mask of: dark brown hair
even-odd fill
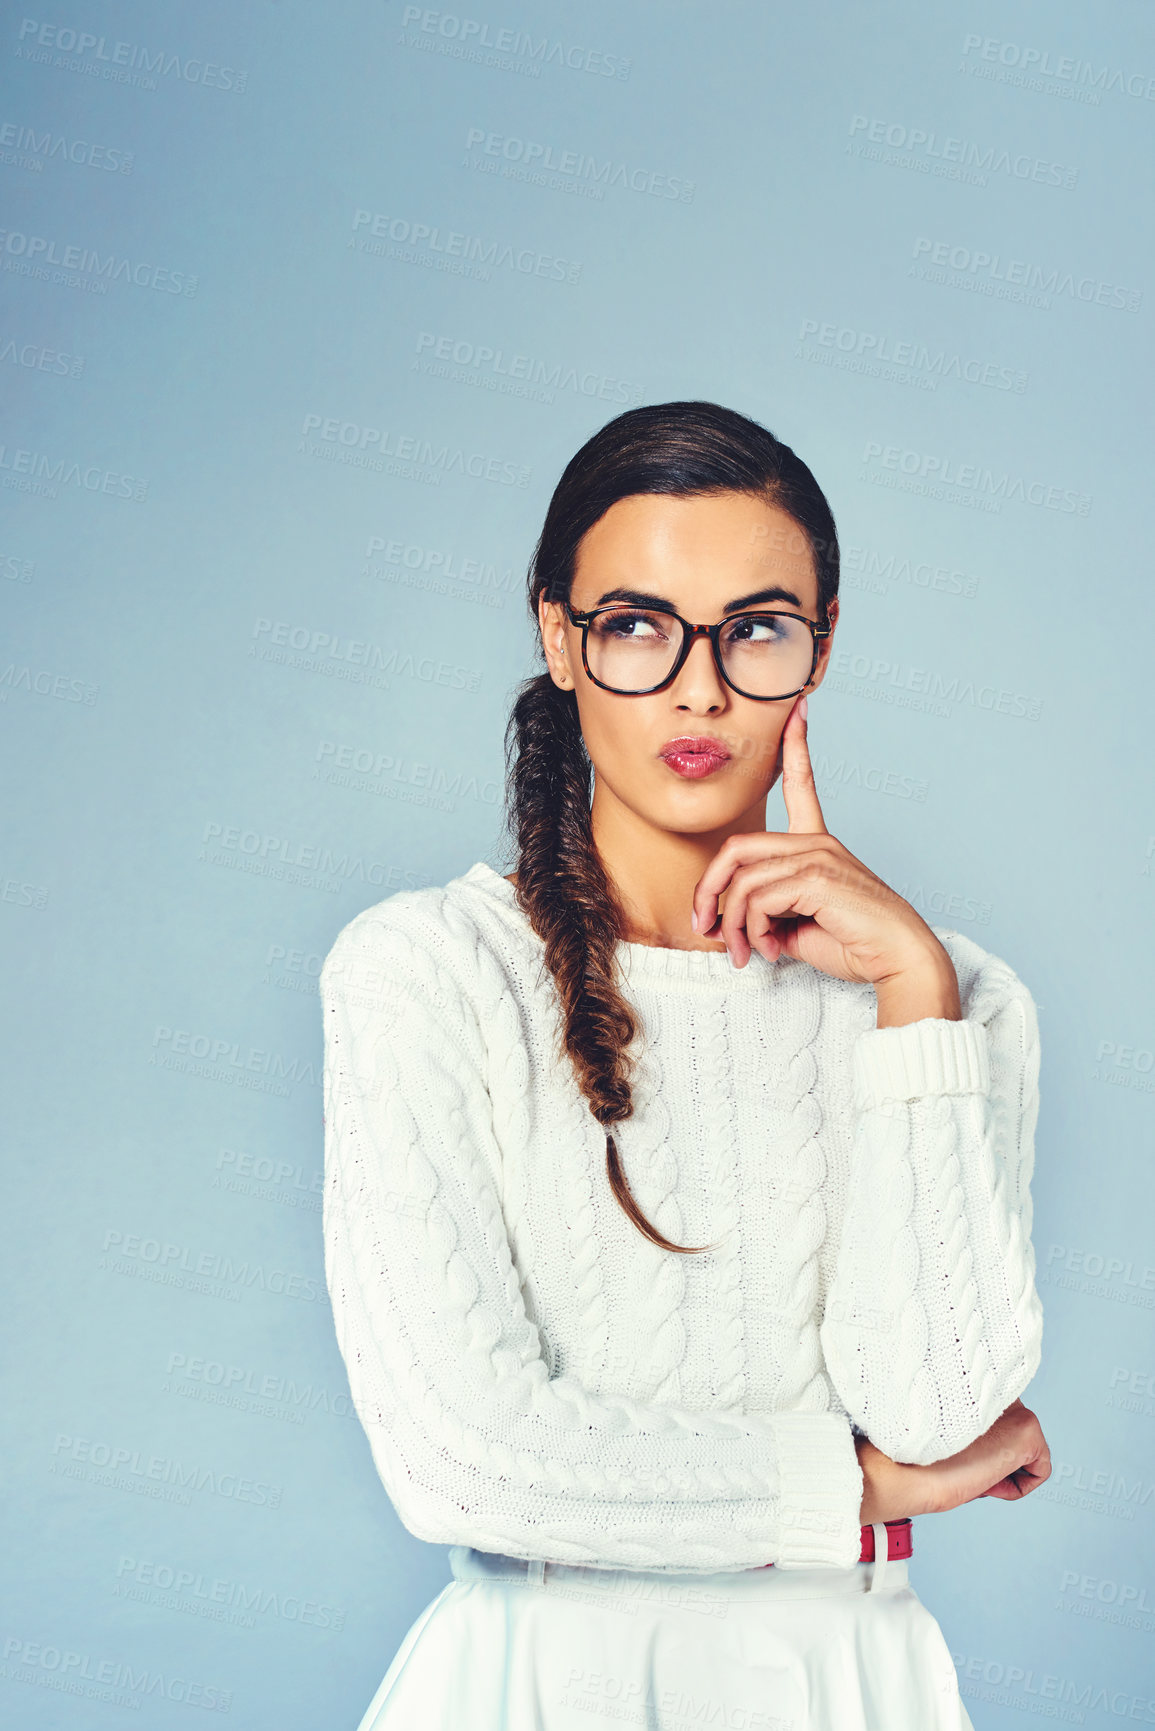
[[[522,682],[506,731],[507,817],[517,845],[517,902],[544,945],[544,960],[556,983],[563,1018],[564,1046],[593,1115],[606,1129],[607,1172],[615,1197],[644,1236],[664,1249],[688,1254],[712,1247],[675,1245],[642,1215],[624,1177],[610,1126],[632,1115],[630,1045],[639,1030],[636,1014],[620,990],[616,946],[627,925],[593,840],[590,816],[592,767],[582,737],[575,694],[555,685],[548,671]],[[682,401],[634,408],[608,422],[571,458],[554,491],[529,568],[528,605],[536,627],[540,600],[569,600],[581,538],[617,500],[636,494],[670,494],[685,497],[735,491],[757,496],[787,513],[803,532],[815,563],[823,623],[839,582],[839,548],[831,508],[808,467],[764,426],[734,411],[706,401]]]

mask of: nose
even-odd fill
[[[686,659],[671,689],[675,707],[697,714],[715,713],[725,707],[728,700],[727,690],[714,660],[710,639],[702,635],[692,643]]]

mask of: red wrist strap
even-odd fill
[[[912,1556],[912,1518],[907,1518],[881,1523],[887,1528],[888,1560],[906,1558]],[[875,1561],[875,1534],[873,1525],[865,1525],[861,1529],[862,1541],[859,1562]]]
[[[909,1516],[899,1519],[882,1523],[887,1530],[888,1560],[909,1558],[912,1554],[912,1521]],[[874,1529],[872,1525],[862,1525],[861,1530],[861,1546],[858,1562],[871,1562],[875,1560]],[[776,1566],[772,1563],[760,1566],[767,1568]]]

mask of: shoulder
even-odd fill
[[[985,948],[972,938],[952,929],[932,926],[933,930],[950,955],[958,977],[961,1009],[965,1021],[984,1025],[995,1043],[1006,1053],[1008,1046],[1018,1061],[1034,1068],[1038,1065],[1040,1041],[1036,1003],[1028,986],[1008,961]]]
[[[399,891],[360,911],[339,929],[325,958],[322,974],[332,973],[344,958],[375,948],[403,947],[410,942],[425,947],[435,947],[444,940],[450,928],[446,918],[447,888],[438,886],[428,886],[419,889]]]
[[[340,989],[343,984],[365,984],[366,971],[375,974],[382,987],[440,988],[468,1000],[484,995],[494,973],[501,934],[498,912],[473,886],[472,874],[467,873],[444,884],[397,892],[360,911],[339,930],[325,958],[320,977],[322,993]]]
[[[983,1017],[1009,999],[1028,1002],[1034,1007],[1032,995],[1027,985],[1008,961],[985,948],[971,937],[951,928],[932,926],[932,931],[947,950],[956,969],[964,1014]]]

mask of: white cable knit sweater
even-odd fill
[[[690,1257],[657,1249],[626,1219],[605,1176],[605,1140],[558,1045],[560,1012],[541,948],[503,876],[481,862],[445,886],[398,893],[358,914],[337,936],[320,976],[325,1030],[325,1265],[338,1342],[377,1469],[402,1522],[418,1539],[563,1562],[673,1572],[853,1565],[859,1556],[862,1477],[852,1439],[858,1429],[899,1462],[932,1463],[969,1445],[1028,1385],[1040,1362],[1042,1319],[1030,1233],[1039,1046],[1034,1000],[1012,969],[962,934],[935,926],[957,969],[964,1016],[877,1030],[875,993],[786,958],[734,969],[725,953],[619,945],[625,991],[643,1018],[633,1116],[614,1128],[623,1168],[643,1213],[676,1243],[719,1247]]]

